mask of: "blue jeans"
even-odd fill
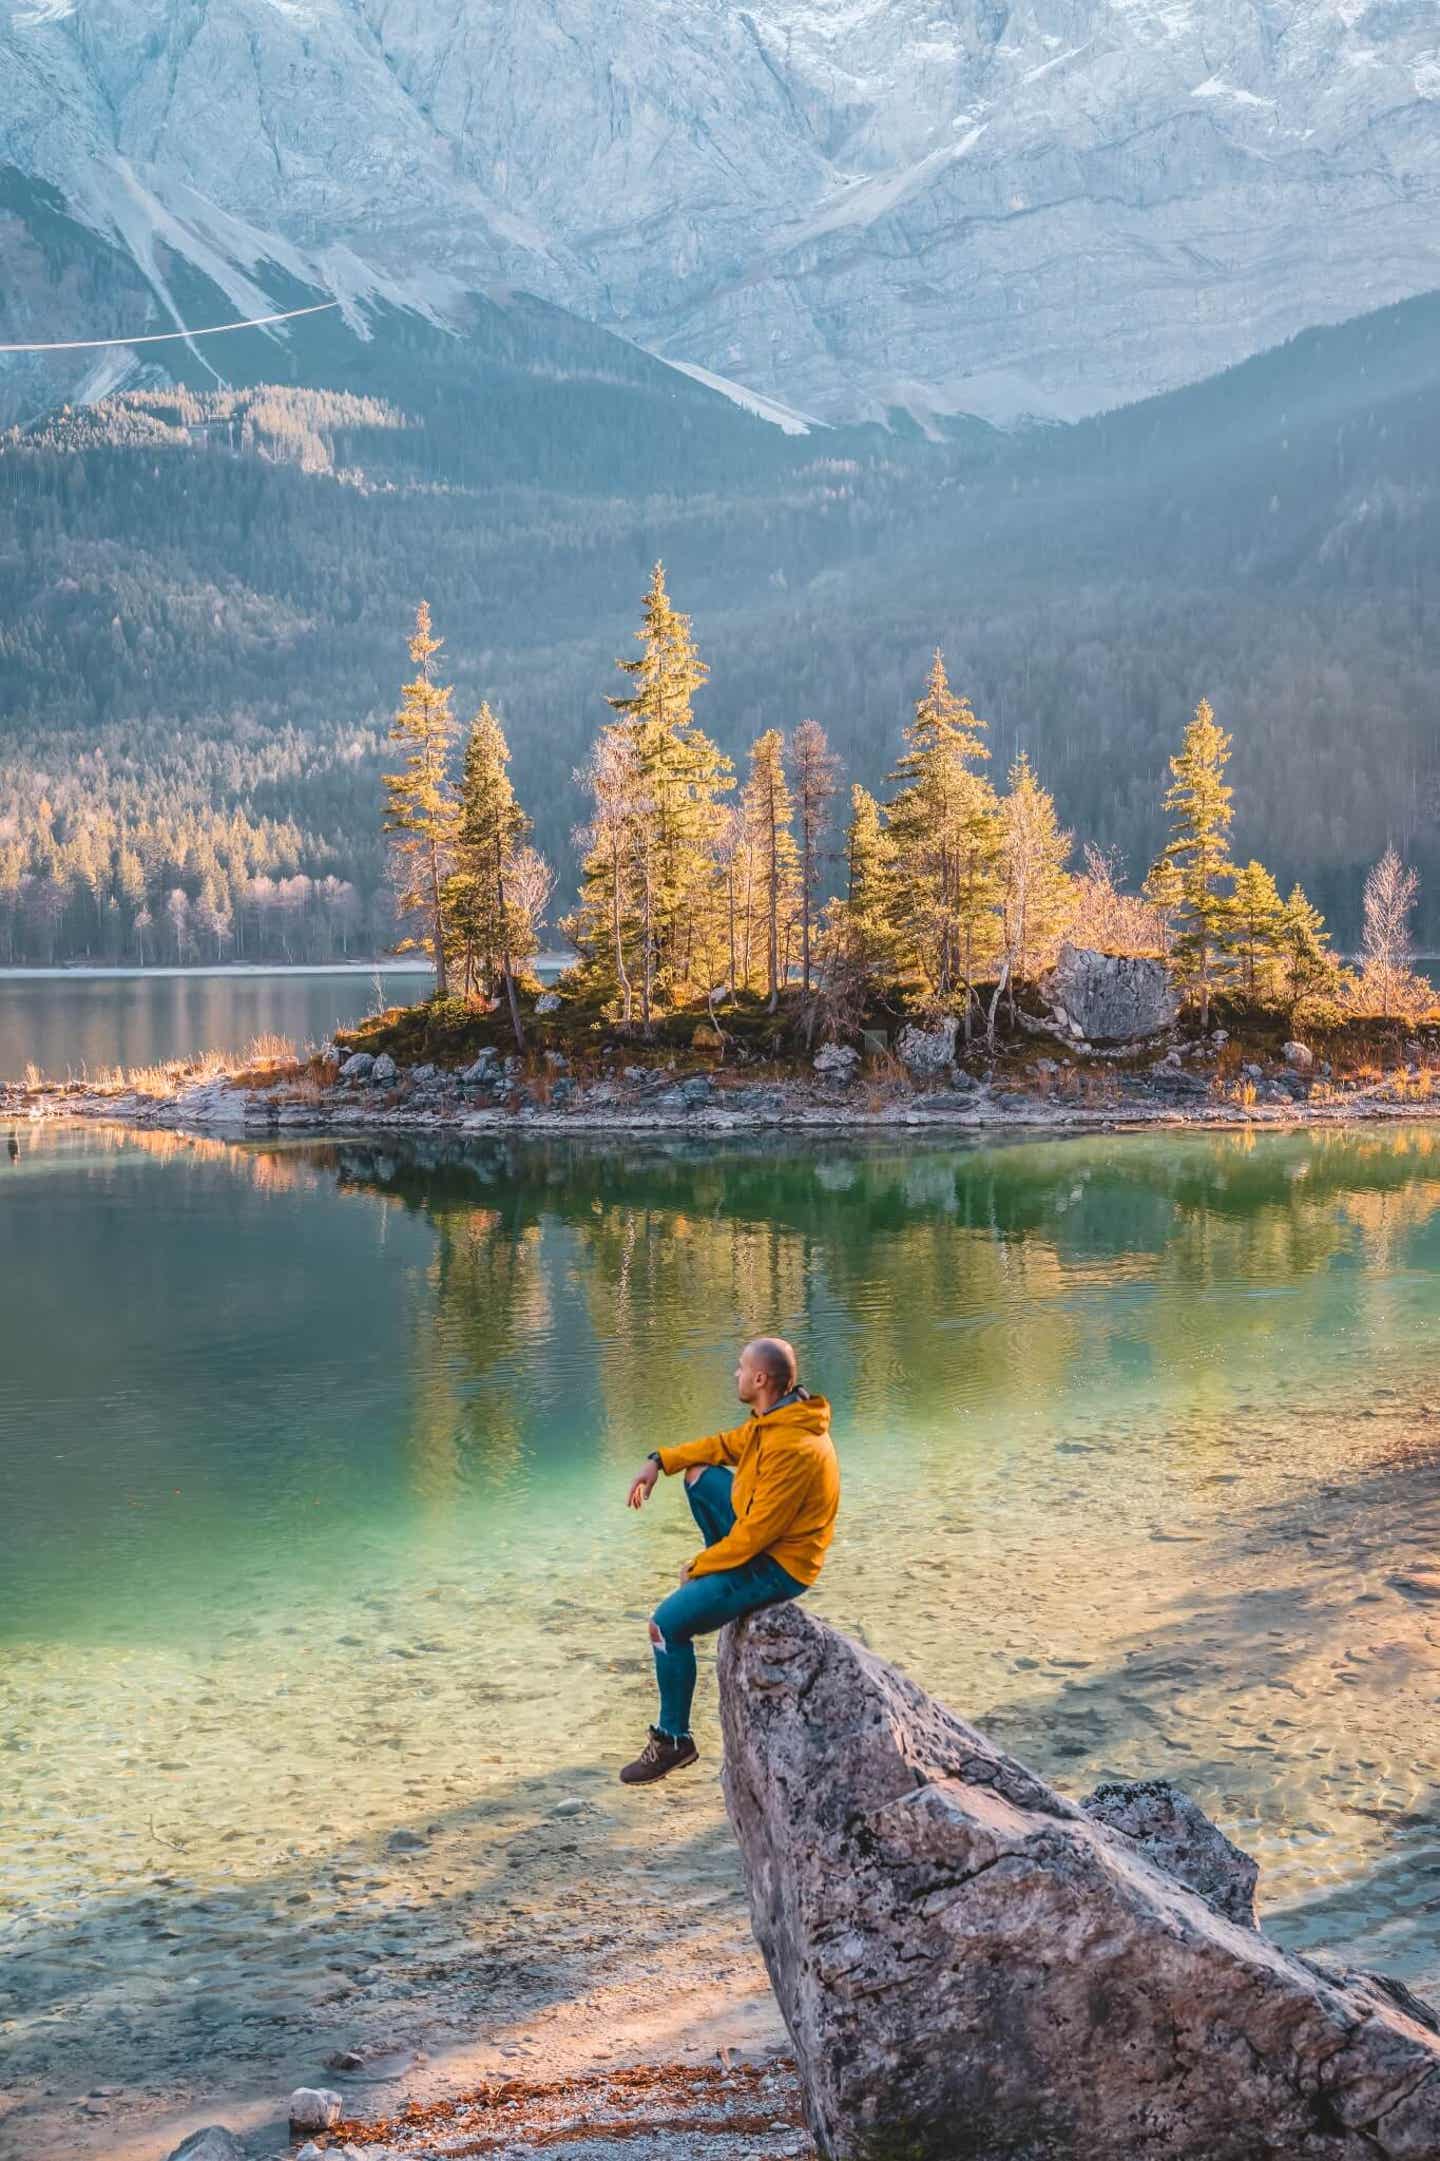
[[[714,1631],[752,1610],[798,1597],[807,1589],[767,1555],[761,1555],[735,1568],[696,1577],[677,1588],[657,1608],[652,1618],[663,1642],[653,1645],[660,1697],[659,1729],[671,1738],[687,1737],[698,1668],[692,1638]],[[736,1523],[730,1496],[734,1472],[720,1466],[706,1466],[685,1490],[705,1545],[711,1546],[726,1536]]]

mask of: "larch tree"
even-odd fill
[[[1297,882],[1284,902],[1276,934],[1276,955],[1281,992],[1291,1018],[1306,1001],[1336,998],[1341,986],[1341,968],[1330,947],[1324,917],[1310,902]]]
[[[390,741],[401,757],[400,770],[382,776],[386,799],[385,823],[395,874],[397,911],[402,919],[420,917],[423,927],[417,936],[407,936],[396,950],[422,950],[433,956],[438,996],[448,994],[444,893],[455,835],[456,807],[447,767],[456,731],[450,688],[435,682],[435,658],[443,642],[433,636],[429,605],[421,602],[408,652],[417,674],[402,688],[401,703],[392,722]]]
[[[695,724],[690,701],[709,673],[696,649],[689,618],[672,607],[661,564],[657,563],[645,598],[638,659],[616,663],[632,678],[632,692],[607,700],[632,740],[649,810],[632,837],[639,936],[639,966],[642,1018],[648,1033],[658,997],[676,1003],[711,963],[719,925],[720,882],[716,855],[724,809],[719,799],[733,784],[733,767]]]
[[[818,915],[818,900],[822,882],[823,845],[830,823],[830,807],[839,784],[841,762],[832,752],[823,726],[809,717],[798,724],[790,737],[789,756],[794,800],[799,829],[801,954],[802,991],[808,996],[811,988],[813,931]]]
[[[1285,908],[1272,874],[1254,858],[1235,874],[1231,902],[1230,943],[1246,998],[1252,1004],[1265,1000],[1276,988],[1280,931]]]
[[[530,834],[530,822],[516,800],[508,771],[510,752],[503,728],[487,702],[482,704],[469,730],[462,767],[452,873],[445,886],[448,937],[467,997],[479,989],[491,997],[504,990],[517,1049],[525,1047],[515,970],[536,951],[536,930],[516,901],[513,886],[517,855]]]
[[[1000,975],[989,1008],[987,1034],[993,1046],[999,1000],[1008,989],[1010,1012],[1014,1013],[1014,983],[1017,976],[1032,978],[1053,960],[1074,910],[1073,882],[1067,872],[1074,837],[1060,826],[1053,798],[1039,783],[1023,751],[1010,768],[1008,793],[1001,803],[1001,898],[1002,944]]]
[[[799,899],[800,883],[799,860],[792,828],[793,808],[784,768],[783,741],[780,731],[770,730],[760,736],[750,750],[750,771],[741,794],[745,820],[757,857],[766,946],[766,983],[769,1011],[776,1009],[786,971],[783,956]]]
[[[1233,818],[1232,790],[1223,780],[1232,740],[1219,726],[1209,703],[1202,698],[1187,728],[1180,753],[1169,761],[1172,780],[1163,802],[1173,821],[1167,851],[1180,876],[1178,930],[1173,942],[1173,963],[1176,980],[1199,997],[1201,1029],[1208,1029],[1212,993],[1228,972],[1230,904],[1225,888],[1234,878],[1227,833]]]
[[[950,691],[942,654],[937,649],[924,694],[906,731],[906,747],[893,776],[888,822],[896,853],[896,880],[899,920],[914,963],[940,1002],[964,987],[964,1032],[969,1039],[977,969],[993,957],[998,946],[1002,820],[994,789],[972,766],[989,755],[970,701]]]
[[[1420,1002],[1421,987],[1411,970],[1411,918],[1419,892],[1418,873],[1406,867],[1392,844],[1366,877],[1363,895],[1363,934],[1360,978],[1362,990],[1372,1009],[1385,1019],[1411,1010]]]

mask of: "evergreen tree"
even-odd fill
[[[819,953],[822,981],[835,1025],[857,1025],[874,993],[893,985],[900,968],[900,938],[895,927],[898,913],[893,843],[880,804],[861,784],[851,784],[851,814],[846,833],[844,894],[829,904]]]
[[[965,1033],[969,1037],[976,973],[998,948],[1002,819],[994,790],[971,766],[989,755],[969,701],[951,692],[940,651],[936,651],[925,693],[906,732],[907,748],[891,779],[896,791],[887,818],[896,853],[897,922],[912,960],[938,999],[947,1000],[963,984]]]
[[[516,970],[535,951],[535,933],[511,890],[517,853],[530,834],[530,824],[516,800],[508,772],[510,753],[505,734],[488,703],[483,703],[473,722],[466,745],[460,785],[454,871],[445,888],[448,935],[462,974],[462,992],[468,997],[479,987],[492,996],[503,987],[518,1048],[524,1041],[515,977]]]
[[[1341,988],[1341,968],[1329,946],[1324,917],[1310,903],[1297,882],[1285,902],[1275,938],[1282,989],[1290,1016],[1308,1000],[1334,998]]]
[[[1017,974],[1031,980],[1052,962],[1074,911],[1073,882],[1066,871],[1074,837],[1060,827],[1053,798],[1037,781],[1027,755],[1022,752],[1009,770],[1009,792],[1002,802],[1002,977],[990,1009],[989,1031],[993,1042],[996,1007],[1003,988],[1009,987],[1011,1016],[1014,1012],[1014,981]]]
[[[799,822],[802,990],[807,996],[811,990],[812,935],[821,880],[822,843],[830,822],[830,805],[838,785],[841,761],[833,755],[824,728],[814,719],[805,719],[794,729],[789,747],[795,802]]]
[[[1231,747],[1230,737],[1219,727],[1208,701],[1202,699],[1186,731],[1180,754],[1170,759],[1171,782],[1164,803],[1173,820],[1168,851],[1180,878],[1179,929],[1174,941],[1175,979],[1198,996],[1202,1029],[1208,1028],[1212,991],[1227,973],[1230,908],[1223,886],[1234,878],[1227,835],[1233,818],[1232,791],[1223,778]]]
[[[420,915],[424,927],[419,935],[406,938],[396,950],[424,950],[433,956],[438,996],[448,991],[444,894],[455,830],[455,802],[448,775],[448,757],[457,730],[450,704],[452,688],[434,683],[434,661],[442,642],[433,636],[428,603],[420,603],[408,651],[418,673],[403,687],[401,703],[392,723],[390,742],[402,754],[401,770],[382,776],[387,802],[385,822],[396,872],[397,908],[402,918]]]
[[[711,964],[721,931],[720,880],[717,857],[724,815],[719,799],[733,784],[733,767],[694,723],[690,699],[709,674],[695,647],[689,618],[672,608],[661,564],[657,564],[644,602],[640,659],[617,662],[635,684],[629,696],[607,699],[631,738],[648,812],[634,821],[631,841],[642,1017],[648,1031],[658,998],[677,1003]]]
[[[1279,942],[1285,907],[1271,873],[1254,858],[1235,874],[1231,904],[1230,943],[1246,998],[1253,1004],[1267,998],[1276,989]]]
[[[773,729],[757,739],[750,752],[751,770],[741,795],[746,826],[753,841],[759,867],[766,948],[766,980],[769,1009],[775,1011],[785,970],[782,952],[795,917],[800,888],[799,861],[792,829],[793,808],[784,771],[782,736]]]

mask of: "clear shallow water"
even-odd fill
[[[622,1509],[629,1472],[655,1442],[729,1423],[732,1346],[761,1325],[795,1338],[810,1382],[834,1398],[846,1480],[842,1535],[814,1608],[864,1637],[1073,1793],[1109,1774],[1164,1774],[1184,1782],[1262,1862],[1262,1902],[1277,1933],[1440,1985],[1432,1905],[1440,1891],[1435,1706],[1440,1669],[1439,1131],[1124,1137],[980,1147],[591,1145],[228,1145],[163,1135],[21,1132],[19,1162],[0,1165],[0,1788],[0,2030],[20,2079],[61,2077],[108,2046],[158,2078],[198,2049],[233,2066],[354,2022],[395,1974],[479,1961],[471,2006],[576,1992],[580,1939],[622,1946],[641,1927],[632,1878],[612,1873],[656,1821],[610,1783],[650,1715],[644,1616],[693,1546],[675,1485],[640,1519]],[[665,1788],[664,1933],[678,1912],[734,1889],[712,1781]],[[586,1799],[588,1831],[556,1877],[531,1860],[536,1814],[567,1793]],[[699,1727],[708,1765],[717,1741],[708,1675]],[[397,1861],[396,1830],[429,1842]]]
[[[323,1041],[334,1026],[348,1026],[390,1003],[409,1003],[422,994],[430,979],[413,971],[351,969],[330,971],[217,972],[102,976],[0,976],[0,1081],[21,1079],[29,1063],[51,1078],[95,1076],[113,1066],[140,1067],[215,1051],[242,1051],[258,1035],[275,1033],[300,1044]]]

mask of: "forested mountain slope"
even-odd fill
[[[1361,869],[1393,836],[1426,875],[1430,927],[1440,927],[1437,797],[1440,301],[1424,299],[1294,342],[1206,384],[1074,427],[926,435],[832,430],[790,437],[540,303],[476,304],[466,340],[396,312],[330,388],[311,388],[338,356],[287,343],[288,385],[130,394],[10,435],[0,451],[0,719],[7,769],[0,807],[0,953],[130,951],[142,907],[151,950],[164,949],[166,895],[186,891],[195,939],[205,892],[263,875],[278,895],[236,916],[246,950],[312,950],[377,936],[379,748],[416,600],[430,598],[464,716],[484,694],[504,712],[518,786],[568,890],[573,768],[585,754],[657,554],[713,668],[700,718],[732,753],[765,727],[819,717],[857,778],[882,781],[934,643],[991,724],[997,766],[1024,745],[1082,836],[1118,844],[1137,873],[1157,842],[1165,758],[1201,693],[1236,736],[1237,850],[1262,850],[1283,880],[1299,874],[1344,934],[1354,929]],[[326,898],[278,886],[297,877],[337,881]],[[255,369],[277,356],[256,338]]]

